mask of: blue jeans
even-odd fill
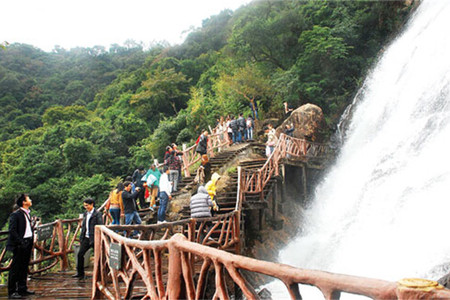
[[[142,222],[137,211],[135,211],[131,213],[125,213],[125,225],[131,225],[133,221],[135,222],[133,223],[138,225],[142,223]],[[134,231],[133,235],[137,235],[139,233],[138,231]]]
[[[238,137],[238,131],[233,130],[232,135],[232,139],[233,143],[236,143],[238,140],[237,141]]]
[[[111,225],[120,225],[120,208],[110,208],[110,210],[109,211],[112,218],[112,222]]]
[[[258,118],[258,111],[256,110],[252,110],[253,118],[255,120],[259,119]]]
[[[169,198],[166,192],[160,192],[159,196],[160,198],[160,205],[158,210],[157,219],[157,220],[161,222],[165,220],[166,211],[169,199]]]
[[[253,140],[253,128],[249,127],[251,128],[247,128],[247,137],[249,140]]]
[[[240,142],[238,143],[242,142],[242,132],[239,130],[237,133],[237,142]]]

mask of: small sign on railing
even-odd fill
[[[50,225],[42,225],[36,228],[37,241],[42,241],[51,238],[53,234],[53,228],[54,228],[53,224],[48,224]]]
[[[110,245],[110,249],[109,253],[110,257],[110,261],[109,262],[111,267],[117,270],[120,270],[122,266],[122,244],[112,243]]]

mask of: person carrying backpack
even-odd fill
[[[200,154],[201,155],[203,155],[207,153],[207,147],[208,135],[208,131],[206,130],[204,130],[197,140],[197,145],[196,152]]]
[[[231,118],[230,125],[230,127],[232,131],[232,139],[233,143],[234,143],[238,142],[237,137],[238,139],[238,134],[239,126],[237,121],[233,115]]]
[[[242,113],[240,113],[239,116],[238,121],[237,119],[238,125],[238,142],[241,142],[246,141],[247,137],[246,136],[246,122],[244,118]]]

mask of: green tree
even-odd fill
[[[97,174],[90,177],[75,177],[73,181],[68,190],[67,196],[67,200],[63,204],[63,212],[62,217],[68,218],[81,213],[84,211],[82,206],[83,200],[89,197],[93,198],[95,202],[95,206],[98,208],[102,205],[107,198],[111,188],[111,182],[101,174]]]
[[[179,72],[176,72],[173,68],[163,70],[159,68],[150,72],[140,88],[135,95],[132,96],[130,103],[136,107],[137,112],[146,119],[150,119],[159,113],[163,113],[165,115],[170,115],[177,114],[178,112],[185,104],[188,93],[186,92],[188,81],[185,75]]]
[[[95,147],[91,142],[84,139],[68,138],[65,143],[61,147],[63,156],[65,160],[68,169],[74,170],[82,174],[89,174],[94,171],[92,167],[96,160],[95,155],[96,154]]]
[[[258,100],[266,109],[270,107],[274,96],[274,92],[271,87],[270,78],[262,73],[256,65],[246,64],[245,66],[234,70],[234,75],[227,72],[221,73],[219,78],[217,79],[213,88],[216,94],[218,104],[220,108],[224,108],[225,112],[230,113],[237,114],[245,110],[248,114],[250,111],[250,104],[252,104]]]
[[[88,119],[89,115],[89,111],[85,107],[81,106],[72,106],[68,107],[57,106],[50,108],[44,113],[42,119],[45,126],[54,125],[59,122],[78,121],[84,121]]]

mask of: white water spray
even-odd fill
[[[437,280],[444,271],[436,271],[436,266],[450,262],[450,238],[446,235],[450,225],[450,1],[425,0],[420,5],[404,32],[387,48],[376,67],[367,79],[362,90],[362,100],[356,108],[337,162],[318,187],[311,207],[306,211],[302,234],[282,251],[279,256],[280,262],[299,267],[395,281],[405,277],[419,277]]]

